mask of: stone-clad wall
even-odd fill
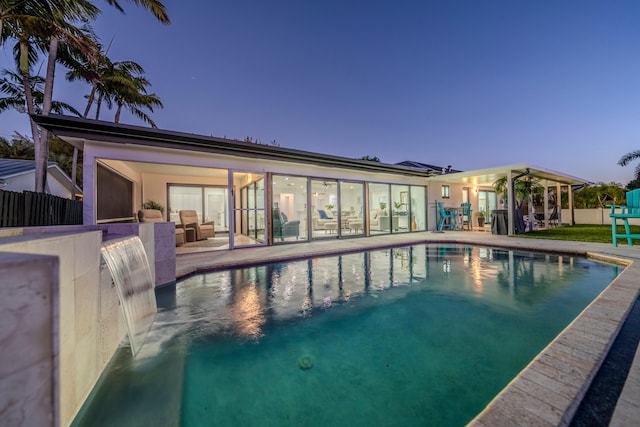
[[[56,416],[56,405],[51,391],[55,382],[54,343],[53,331],[57,329],[55,311],[57,304],[58,274],[58,261],[56,257],[50,256],[0,253],[0,323],[2,327],[0,334],[1,357],[0,370],[0,408],[2,408],[2,425],[13,426],[51,425]]]
[[[142,238],[157,285],[175,282],[175,226],[171,223],[125,224],[82,227],[47,227],[45,233],[36,233],[35,228],[0,230],[0,315],[2,327],[0,338],[0,407],[6,408],[5,401],[15,401],[10,425],[66,426],[70,424],[120,344],[126,336],[126,327],[109,271],[101,260],[100,249],[103,239],[125,235],[137,234]],[[28,361],[26,354],[32,354],[40,361],[28,370],[10,361]],[[48,309],[31,296],[33,292],[41,292],[50,299]],[[30,305],[22,307],[22,300],[29,300]],[[5,325],[14,325],[10,333]],[[16,381],[23,386],[15,388]],[[16,312],[24,317],[15,318]],[[37,397],[39,404],[32,402]],[[14,389],[17,394],[8,393]],[[32,318],[33,322],[23,321]]]

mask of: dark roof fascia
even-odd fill
[[[396,165],[405,166],[415,168],[428,170],[432,171],[432,174],[438,175],[442,174],[442,170],[447,170],[446,167],[437,166],[409,160],[396,163]],[[445,173],[450,173],[463,172],[459,170],[451,169]]]
[[[320,166],[354,169],[370,172],[388,173],[424,177],[432,175],[430,172],[417,170],[413,168],[310,152],[213,137],[128,125],[56,115],[32,115],[33,119],[36,123],[57,135],[85,139],[98,139],[107,142],[127,144],[135,143],[140,145],[196,151],[256,158],[312,164]]]

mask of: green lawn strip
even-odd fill
[[[565,225],[563,226],[555,227],[545,230],[540,230],[516,235],[513,237],[532,238],[559,240],[576,241],[606,243],[612,243],[611,230],[611,225]],[[640,233],[640,226],[631,225],[632,233]],[[626,239],[618,239],[618,245],[627,244]],[[623,226],[618,226],[618,230],[623,232]],[[639,245],[640,241],[636,240],[633,244]]]

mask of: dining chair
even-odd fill
[[[466,202],[461,204],[462,212],[462,216],[461,220],[462,224],[462,229],[466,225],[469,231],[470,230],[472,229],[472,214],[471,203]]]
[[[439,214],[440,219],[439,220],[437,230],[441,231],[445,228],[452,229],[450,230],[455,230],[456,226],[456,214],[450,211],[445,208],[443,202],[437,202]]]

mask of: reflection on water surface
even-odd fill
[[[94,425],[134,425],[119,413],[159,414],[178,399],[180,425],[250,426],[281,425],[333,426],[416,425],[459,426],[471,419],[618,274],[619,267],[577,257],[450,245],[419,245],[258,266],[199,275],[181,281],[176,288],[159,294],[159,315],[145,353],[135,362],[125,358],[113,366],[101,390],[95,391],[101,404],[88,408],[84,417]],[[132,396],[130,386],[143,380],[148,383]],[[168,376],[166,361],[171,360],[175,376]],[[176,390],[160,399],[156,390]],[[144,409],[149,401],[155,402],[150,410]]]

